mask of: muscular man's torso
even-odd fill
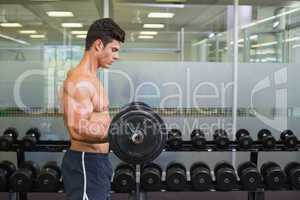
[[[92,121],[99,121],[104,124],[106,124],[108,128],[110,123],[109,108],[109,103],[107,95],[101,83],[98,78],[93,76],[84,75],[77,69],[69,71],[68,76],[64,83],[65,84],[70,82],[75,85],[81,82],[86,82],[88,79],[88,83],[93,85],[95,92],[91,100],[93,107],[93,111],[94,113],[90,119]],[[69,126],[65,123],[67,127],[70,135],[71,145],[70,149],[77,151],[86,152],[104,153],[108,153],[109,149],[109,143],[103,143],[95,144],[83,142],[72,139],[71,135],[76,134],[76,130]],[[72,96],[68,94],[68,92],[64,89],[62,93],[62,100],[63,106],[67,106],[68,102],[72,101]],[[69,117],[67,113],[64,113],[64,119],[66,123],[67,118]]]

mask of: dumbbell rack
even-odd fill
[[[232,140],[229,145],[226,149],[218,149],[213,141],[207,141],[206,147],[203,149],[195,149],[190,141],[184,141],[182,145],[179,149],[171,149],[168,145],[165,147],[165,151],[180,152],[211,152],[215,151],[224,152],[233,152],[237,151],[250,152],[250,161],[258,165],[258,156],[259,152],[264,151],[272,152],[285,151],[300,151],[300,142],[298,142],[297,147],[292,149],[286,148],[282,142],[277,141],[275,147],[269,150],[264,148],[262,144],[258,142],[254,142],[251,148],[247,149],[240,149],[238,143]],[[15,144],[12,150],[9,150],[17,153],[17,162],[18,166],[25,161],[25,152],[62,152],[66,151],[69,147],[70,143],[69,141],[39,141],[33,149],[29,151],[25,151],[19,148],[20,144]],[[136,165],[136,172],[137,178],[135,191],[129,195],[131,199],[147,199],[147,193],[140,190],[140,185],[139,181],[140,171],[142,167],[141,165]],[[265,189],[260,189],[256,191],[248,191],[248,200],[264,200],[265,196]],[[27,192],[20,192],[16,195],[18,200],[27,200]]]
[[[281,141],[277,141],[273,149],[268,149],[264,148],[262,143],[255,141],[251,147],[252,148],[244,149],[240,148],[238,143],[235,141],[230,141],[228,147],[224,149],[217,148],[214,141],[206,141],[205,148],[201,149],[195,149],[193,146],[191,141],[183,141],[181,147],[177,149],[173,149],[168,146],[165,147],[165,151],[174,152],[216,152],[214,151],[223,152],[237,152],[235,151],[244,152],[250,152],[250,156],[249,160],[257,165],[258,163],[258,156],[259,152],[274,152],[287,151],[291,152],[300,150],[300,140],[297,144],[297,148],[287,148]],[[262,187],[255,191],[248,191],[248,200],[265,200],[265,191]],[[140,190],[140,183],[137,177],[136,186],[136,190],[132,195],[130,199],[139,200],[147,200],[147,193]],[[139,165],[136,165],[136,177],[140,176],[140,169],[143,168]],[[238,191],[244,191],[242,190],[235,190]],[[216,189],[214,192],[218,192]]]
[[[68,141],[38,141],[38,142],[33,149],[29,150],[23,150],[22,148],[18,148],[22,146],[20,142],[17,142],[17,143],[13,145],[12,149],[9,150],[9,152],[16,152],[17,156],[17,166],[19,167],[25,160],[25,153],[28,152],[62,152],[66,151],[69,147],[70,146],[70,142]],[[27,200],[27,192],[16,192],[18,193],[12,192],[9,196],[10,199],[8,200]]]

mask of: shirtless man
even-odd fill
[[[108,98],[100,81],[97,77],[97,70],[100,68],[108,68],[113,62],[119,58],[120,43],[125,41],[125,33],[112,19],[106,18],[95,21],[90,27],[87,34],[85,51],[83,57],[78,65],[69,71],[66,79],[64,82],[62,91],[61,102],[64,114],[64,121],[69,133],[71,144],[70,149],[65,153],[62,164],[62,172],[65,190],[67,195],[70,200],[105,200],[110,199],[110,181],[112,174],[112,167],[108,157],[109,145],[107,139],[107,134],[110,123],[110,119],[108,109],[109,105]]]

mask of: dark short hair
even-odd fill
[[[93,22],[89,28],[86,39],[85,50],[89,50],[92,45],[97,39],[101,39],[102,42],[104,46],[110,42],[114,39],[120,42],[124,42],[125,38],[125,31],[116,23],[110,18],[102,18],[104,19],[99,19]]]

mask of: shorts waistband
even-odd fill
[[[85,152],[69,149],[68,148],[67,153],[82,155],[83,152],[86,156],[104,157],[108,157],[109,155],[109,153],[105,153],[89,152]]]

